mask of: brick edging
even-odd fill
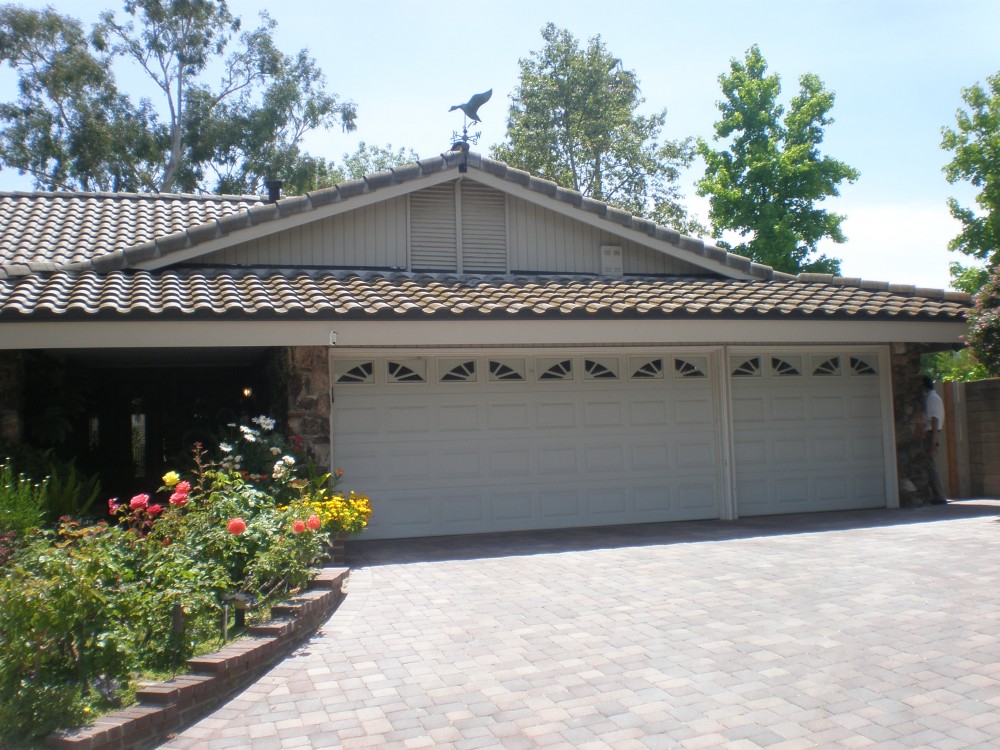
[[[216,652],[187,660],[191,672],[137,691],[137,704],[99,718],[90,726],[58,731],[46,737],[45,747],[79,750],[142,750],[160,745],[171,734],[199,719],[261,675],[303,641],[328,617],[343,598],[343,585],[349,574],[348,568],[325,568],[310,582],[309,589],[271,608],[272,620],[250,627],[247,636],[228,644]]]

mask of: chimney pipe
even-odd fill
[[[281,189],[283,185],[283,180],[265,180],[265,186],[268,192],[267,203],[275,203],[281,198]]]

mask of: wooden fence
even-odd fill
[[[945,383],[939,386],[946,410],[945,437],[945,449],[939,456],[939,469],[946,478],[949,498],[957,499],[976,498],[1000,498],[1000,379],[966,383]]]

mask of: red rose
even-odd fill
[[[322,525],[320,518],[314,514],[309,517],[306,524],[309,528],[314,531],[319,530]]]
[[[228,522],[227,529],[228,532],[233,535],[239,535],[246,531],[247,526],[245,522],[242,518],[237,517],[232,519]]]
[[[293,533],[299,534],[305,531],[306,527],[305,523],[300,520],[296,520],[293,522],[292,529]]]

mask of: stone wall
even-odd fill
[[[330,425],[331,407],[331,387],[329,373],[328,346],[294,347],[286,349],[288,405],[288,434],[300,436],[319,465],[323,467],[330,467],[331,445]]]
[[[916,345],[893,344],[891,362],[899,499],[901,507],[913,507],[929,502],[931,498],[927,455],[922,435],[924,417],[925,391],[923,384],[920,359],[926,348]]]
[[[23,438],[23,418],[22,414],[24,382],[25,376],[24,353],[19,351],[7,351],[0,360],[0,444],[18,444]]]

